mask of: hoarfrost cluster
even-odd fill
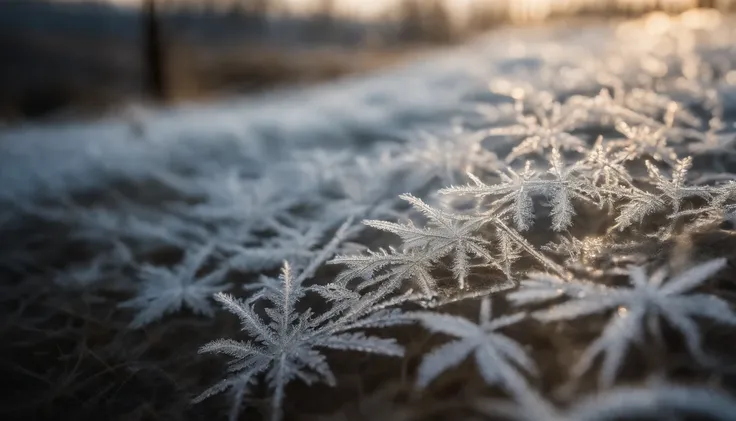
[[[692,245],[706,236],[732,237],[736,214],[735,139],[736,35],[728,18],[701,11],[678,17],[651,16],[619,24],[586,44],[573,46],[564,30],[555,41],[530,41],[527,45],[483,46],[456,60],[466,64],[443,70],[470,82],[451,87],[457,91],[431,121],[391,130],[383,127],[362,143],[272,142],[267,133],[229,154],[211,151],[195,160],[166,157],[168,165],[143,167],[133,176],[121,170],[119,187],[90,202],[71,184],[64,189],[50,187],[43,201],[8,193],[2,199],[17,212],[42,224],[65,226],[65,239],[95,252],[93,257],[58,267],[37,267],[35,255],[59,245],[50,239],[27,236],[3,250],[1,265],[16,276],[37,279],[48,273],[60,289],[81,288],[129,320],[129,329],[146,329],[186,315],[204,319],[216,316],[215,303],[240,319],[234,338],[213,339],[198,351],[230,357],[224,378],[197,396],[196,403],[226,391],[232,421],[239,419],[250,397],[264,384],[271,403],[264,411],[272,421],[284,420],[290,382],[338,384],[331,362],[332,351],[369,353],[378,358],[407,358],[410,341],[396,331],[426,331],[446,340],[440,346],[424,347],[411,384],[419,393],[468,360],[481,381],[507,396],[504,401],[477,398],[478,410],[520,420],[610,420],[628,416],[657,417],[660,410],[726,421],[736,415],[736,398],[714,386],[679,385],[666,379],[647,386],[618,383],[636,349],[653,348],[667,354],[673,333],[699,372],[713,375],[734,356],[710,349],[705,338],[712,331],[736,333],[735,296],[722,290],[733,250]],[[545,330],[550,335],[567,335],[588,321],[599,331],[587,337],[574,366],[561,368],[564,379],[549,380],[534,344],[525,342],[524,330]],[[567,393],[589,377],[598,378],[598,394],[589,398]],[[543,397],[541,390],[555,390],[556,399]],[[178,349],[179,353],[196,354],[196,349]]]

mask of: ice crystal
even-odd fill
[[[689,186],[686,182],[687,173],[692,164],[692,158],[688,157],[675,162],[670,179],[666,178],[655,165],[649,162],[645,162],[649,175],[649,181],[659,192],[651,193],[633,186],[620,188],[612,193],[622,198],[626,201],[621,207],[612,229],[622,230],[637,222],[641,223],[646,216],[660,212],[669,212],[670,218],[678,214],[685,200],[689,198],[698,197],[702,199],[709,199],[712,194],[711,189],[703,186]],[[669,226],[665,230],[671,230],[673,226]]]
[[[440,346],[424,357],[419,365],[416,382],[418,387],[425,387],[442,373],[458,365],[469,356],[472,355],[480,374],[488,384],[497,385],[513,394],[526,394],[527,385],[523,375],[517,367],[531,374],[536,373],[535,364],[519,343],[497,331],[502,328],[515,324],[524,319],[525,314],[521,313],[495,318],[491,318],[491,302],[488,297],[481,301],[478,324],[461,317],[433,312],[421,312],[410,314],[410,318],[415,318],[429,331],[451,336],[457,339]]]
[[[518,231],[524,231],[530,228],[534,221],[534,209],[532,195],[541,193],[539,186],[539,176],[531,167],[532,163],[528,161],[522,171],[517,172],[510,168],[506,169],[506,173],[500,173],[501,182],[493,185],[488,185],[472,174],[467,174],[473,184],[458,187],[454,186],[440,190],[440,194],[471,195],[475,197],[482,198],[489,196],[495,199],[494,204],[498,207],[508,207]]]
[[[664,383],[656,385],[622,386],[579,398],[565,409],[557,409],[552,404],[537,396],[527,396],[516,403],[509,403],[497,400],[487,399],[476,402],[475,407],[483,413],[493,416],[499,416],[516,421],[537,421],[542,419],[552,421],[609,421],[625,419],[678,419],[684,416],[715,421],[726,421],[731,419],[736,407],[736,400],[722,391],[708,386],[668,384]]]
[[[725,266],[725,259],[714,259],[692,267],[669,278],[666,268],[660,268],[648,276],[643,267],[632,267],[628,270],[631,287],[606,286],[589,282],[564,280],[551,275],[537,274],[522,282],[519,290],[509,294],[509,299],[516,304],[542,303],[558,297],[569,297],[567,302],[531,314],[537,319],[544,322],[576,319],[597,313],[613,313],[602,333],[587,349],[573,369],[573,375],[577,377],[589,370],[598,356],[603,354],[603,363],[599,379],[602,386],[609,386],[613,383],[631,344],[643,345],[646,330],[655,337],[662,337],[659,319],[664,320],[683,335],[688,349],[692,356],[702,362],[710,360],[701,347],[701,332],[693,318],[705,318],[731,325],[736,324],[736,315],[727,302],[715,295],[703,293],[689,293]]]
[[[483,142],[489,135],[485,131],[465,133],[455,133],[443,136],[439,135],[424,134],[410,144],[410,149],[406,156],[407,164],[413,167],[411,172],[414,177],[421,176],[424,184],[436,178],[440,180],[443,185],[454,183],[463,178],[466,173],[471,172],[481,173],[486,172],[494,172],[505,166],[498,158],[494,152],[483,147]]]
[[[388,251],[382,250],[375,252],[369,250],[366,255],[338,255],[328,263],[346,265],[349,269],[342,272],[335,281],[345,284],[354,279],[364,279],[384,283],[400,283],[405,280],[410,280],[417,284],[425,295],[430,296],[434,295],[436,282],[431,273],[432,267],[437,258],[419,251],[398,251],[391,247]]]
[[[533,203],[532,198],[540,195],[547,198],[551,207],[552,227],[554,231],[562,231],[570,226],[575,212],[572,202],[573,200],[593,203],[597,202],[595,190],[585,177],[580,177],[581,166],[577,164],[566,167],[559,152],[555,147],[552,151],[549,161],[550,167],[548,173],[552,176],[548,178],[541,178],[531,168],[531,163],[528,161],[524,169],[520,174],[508,169],[509,175],[501,174],[502,183],[488,186],[475,176],[469,175],[474,184],[467,186],[444,188],[440,192],[444,194],[464,194],[482,198],[487,196],[498,197],[494,202],[495,207],[503,207],[510,204],[509,209],[515,224],[520,231],[524,231],[530,228],[534,221]]]
[[[379,328],[407,322],[400,311],[389,308],[407,299],[406,295],[390,298],[395,288],[389,285],[373,290],[362,295],[336,284],[307,286],[304,282],[312,277],[317,269],[334,251],[343,238],[348,225],[342,226],[333,239],[300,273],[293,273],[288,263],[284,263],[281,275],[277,281],[262,282],[263,288],[245,301],[220,292],[214,297],[225,308],[239,317],[243,331],[250,337],[246,342],[229,339],[217,339],[201,347],[200,353],[224,354],[231,357],[227,377],[194,398],[196,402],[228,390],[232,392],[233,404],[229,419],[236,420],[240,412],[242,399],[263,374],[272,393],[270,420],[281,421],[286,384],[298,379],[308,384],[321,383],[335,386],[335,377],[321,349],[355,351],[392,356],[403,356],[403,349],[395,340],[366,335],[356,330],[368,328]],[[310,308],[300,312],[296,306],[311,291],[331,303],[330,309],[317,314]],[[265,311],[265,320],[260,314]]]
[[[542,153],[548,149],[556,148],[581,152],[585,150],[586,142],[582,139],[569,133],[578,123],[581,114],[574,112],[566,112],[560,103],[554,103],[544,110],[539,110],[534,116],[519,114],[517,124],[506,127],[490,129],[487,133],[492,136],[507,136],[518,137],[523,140],[506,156],[506,162],[510,163],[525,155]]]
[[[523,347],[497,330],[524,317],[510,313],[491,318],[489,295],[514,287],[503,295],[514,305],[537,305],[536,320],[566,322],[564,329],[532,333],[556,335],[574,330],[577,320],[597,313],[610,317],[572,370],[575,380],[601,359],[600,385],[613,384],[631,346],[651,340],[660,346],[661,322],[680,334],[699,375],[712,376],[712,358],[701,349],[699,319],[735,324],[728,291],[691,292],[725,264],[736,219],[736,155],[733,128],[734,74],[733,32],[722,15],[697,10],[681,16],[654,14],[639,20],[572,30],[575,41],[553,28],[540,29],[543,37],[513,41],[472,43],[430,69],[419,65],[391,74],[303,92],[256,99],[259,106],[196,107],[194,112],[151,113],[131,127],[128,121],[39,129],[32,125],[0,131],[1,204],[0,272],[13,281],[3,289],[4,304],[21,314],[57,300],[51,294],[67,288],[91,304],[90,313],[119,306],[113,317],[133,317],[132,327],[142,327],[180,309],[212,316],[211,296],[241,319],[244,340],[221,339],[204,346],[201,351],[233,357],[225,378],[198,398],[228,391],[234,420],[259,381],[271,392],[272,419],[284,418],[286,384],[298,379],[310,384],[335,382],[325,348],[400,356],[401,345],[380,336],[385,327],[418,322],[426,329],[453,337],[447,344],[427,353],[417,373],[418,386],[441,381],[440,374],[472,356],[483,379],[509,392],[521,407],[535,409],[532,415],[516,410],[519,419],[602,420],[618,416],[659,416],[651,404],[730,419],[729,404],[696,388],[690,400],[676,387],[602,391],[601,398],[562,402],[564,410],[543,400],[525,382],[535,366]],[[460,306],[482,297],[480,322],[430,310],[451,302]],[[183,252],[181,261],[168,266],[159,259],[174,248]],[[723,258],[688,266],[703,251],[720,253]],[[426,309],[409,318],[407,310],[418,303]],[[542,374],[543,390],[559,390]],[[365,224],[337,226],[344,220],[366,220]],[[655,264],[667,266],[674,276],[661,269],[644,272]],[[28,301],[13,294],[31,290]],[[314,106],[300,107],[302,94]],[[222,293],[228,287],[244,301]],[[541,371],[558,361],[552,354]],[[131,294],[127,301],[117,302],[120,293]]]
[[[149,265],[142,266],[140,270],[141,285],[136,297],[118,304],[122,308],[131,308],[138,311],[130,325],[133,328],[139,328],[159,319],[165,315],[179,310],[183,307],[187,307],[194,312],[208,316],[214,315],[214,310],[209,301],[210,297],[215,293],[229,288],[230,284],[224,283],[227,267],[217,268],[199,279],[199,273],[214,251],[214,245],[210,243],[193,250],[187,252],[181,263],[171,268]]]
[[[588,175],[593,185],[600,185],[605,188],[615,188],[622,184],[631,184],[631,176],[623,164],[624,158],[615,156],[613,152],[614,148],[610,143],[604,143],[603,136],[599,136],[586,157],[580,165],[588,171]]]
[[[595,124],[602,126],[609,126],[614,124],[619,121],[627,121],[633,123],[656,124],[656,121],[646,116],[651,114],[639,113],[626,104],[626,95],[621,89],[615,89],[613,97],[608,89],[602,89],[597,95],[592,97],[584,96],[575,96],[570,98],[565,104],[566,109],[576,110],[579,114],[583,115],[588,123]]]
[[[427,260],[436,260],[446,256],[452,256],[452,270],[462,290],[470,270],[471,258],[476,257],[489,262],[494,259],[485,246],[490,243],[474,233],[478,227],[473,221],[430,207],[420,199],[410,195],[404,195],[400,197],[408,202],[429,220],[429,226],[424,228],[416,227],[413,223],[401,224],[383,221],[365,221],[369,226],[396,234],[402,238],[404,248],[408,250],[417,250],[425,254]]]
[[[677,158],[675,151],[667,145],[667,140],[666,136],[667,126],[662,126],[654,129],[651,125],[630,126],[623,122],[616,123],[616,129],[626,136],[626,140],[616,140],[611,142],[610,145],[621,150],[616,155],[618,159],[625,160],[631,160],[645,158],[651,158],[657,161],[662,161],[673,166]]]

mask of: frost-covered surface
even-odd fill
[[[30,408],[51,419],[62,408],[72,408],[75,419],[260,417],[273,420],[321,417],[347,404],[335,418],[351,420],[347,406],[375,405],[366,419],[427,419],[455,407],[454,420],[471,410],[490,419],[537,420],[657,419],[663,414],[713,420],[733,419],[735,325],[733,275],[736,204],[736,35],[731,17],[691,11],[677,19],[659,15],[617,24],[580,23],[571,28],[505,29],[464,48],[386,74],[301,93],[212,107],[140,114],[87,125],[13,129],[0,134],[3,244],[0,253],[5,284],[2,305],[9,315],[3,333],[14,353],[25,353],[9,376],[40,396],[13,413]],[[230,357],[225,373],[203,353]]]

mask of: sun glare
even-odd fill
[[[669,12],[677,12],[697,7],[698,0],[612,0],[608,1],[594,0],[508,0],[504,1],[490,0],[437,0],[443,3],[452,20],[457,24],[462,24],[470,19],[475,8],[481,6],[485,9],[496,9],[499,13],[507,15],[513,22],[538,21],[543,20],[552,15],[564,13],[571,13],[582,9],[593,10],[614,6],[619,9],[635,12],[642,12],[656,8]],[[325,4],[330,4],[333,14],[360,20],[388,19],[397,17],[396,11],[403,0],[279,0],[274,2],[284,12],[296,14],[310,14],[324,10]],[[246,0],[156,0],[163,5],[185,5],[229,8],[238,3],[247,4]],[[145,0],[55,0],[63,2],[93,1],[110,3],[125,7],[139,7]],[[731,0],[720,0],[724,3],[730,3]]]

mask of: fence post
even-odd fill
[[[143,67],[143,73],[145,89],[148,95],[157,100],[161,101],[166,99],[167,95],[167,90],[165,76],[165,70],[164,49],[159,18],[157,13],[156,0],[144,0],[144,4],[142,8],[143,17],[142,21]]]

